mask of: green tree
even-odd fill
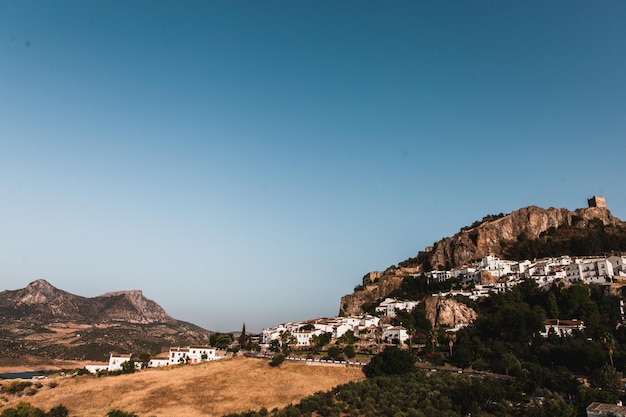
[[[138,357],[142,365],[141,364],[142,369],[144,369],[148,367],[151,357],[151,355],[147,352],[141,352]]]
[[[318,351],[328,344],[332,338],[332,333],[327,332],[319,335],[313,335],[311,338],[311,343],[314,349],[314,350]]]
[[[9,408],[4,410],[0,415],[0,417],[44,417],[45,415],[44,411],[34,406],[27,402],[20,401],[15,408]]]
[[[338,359],[340,359],[341,358],[342,350],[340,347],[336,346],[332,346],[327,350],[327,354],[329,358]]]
[[[282,353],[278,353],[276,354],[275,354],[270,362],[270,366],[274,367],[278,367],[279,366],[285,361],[286,357],[286,355]]]
[[[376,355],[371,359],[370,363],[363,368],[365,375],[369,378],[381,375],[403,374],[411,372],[414,370],[414,359],[409,351],[405,350],[402,350],[395,346],[387,346],[381,353]]]
[[[600,389],[614,393],[619,396],[622,385],[622,374],[615,369],[612,365],[605,364],[601,368],[596,370],[591,374],[590,381],[593,386]]]
[[[246,333],[246,326],[244,322],[243,325],[241,333],[238,340],[239,344],[243,350],[246,346],[248,342],[248,337]]]
[[[214,347],[220,349],[227,349],[233,342],[233,338],[231,334],[227,333],[221,333],[217,332],[210,336],[210,344]]]
[[[344,346],[343,351],[347,358],[353,358],[356,356],[356,352],[354,346],[355,345],[349,345],[345,347]]]
[[[274,339],[270,341],[270,343],[269,350],[272,352],[279,352],[280,350],[280,341],[276,339]]]
[[[345,332],[342,336],[338,338],[338,342],[340,343],[347,344],[354,344],[356,341],[356,336],[355,338],[354,333],[352,330],[348,330],[350,331]]]
[[[132,360],[122,362],[121,367],[121,373],[124,374],[130,374],[135,372],[135,364],[134,360],[130,359]]]
[[[60,405],[57,406],[52,408],[46,413],[46,417],[68,417],[69,415],[69,410],[64,406],[60,404]]]

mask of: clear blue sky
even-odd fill
[[[505,212],[530,205],[578,208],[593,194],[604,195],[613,214],[626,219],[626,3],[622,1],[240,1],[0,1],[0,290],[21,288],[39,277],[68,292],[86,296],[127,289],[140,289],[175,317],[214,330],[260,329],[280,322],[337,314],[341,296],[350,292],[366,272],[385,269],[487,214]]]

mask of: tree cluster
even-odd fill
[[[8,408],[4,410],[0,413],[0,417],[66,417],[70,414],[68,410],[64,405],[59,405],[50,409],[47,413],[27,402],[20,401],[16,407]]]
[[[575,408],[564,401],[560,396],[548,391],[542,393],[542,400],[532,397],[522,395],[519,389],[514,383],[487,377],[480,378],[454,374],[440,373],[429,375],[409,368],[409,371],[401,374],[379,376],[360,382],[354,382],[338,386],[327,392],[319,392],[283,409],[251,411],[237,414],[230,414],[224,417],[256,417],[347,416],[429,417],[492,416],[496,417],[518,415],[542,417],[575,417]]]

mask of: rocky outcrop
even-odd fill
[[[386,297],[387,294],[400,287],[403,279],[403,275],[393,275],[382,275],[377,282],[357,287],[354,293],[346,295],[341,299],[341,310],[348,315],[358,315],[363,313],[362,305],[366,303],[374,303]]]
[[[514,241],[523,235],[529,239],[535,239],[548,229],[574,225],[581,228],[587,227],[588,223],[593,219],[600,219],[604,225],[625,225],[621,220],[613,216],[607,208],[597,207],[578,209],[573,212],[563,208],[559,209],[553,208],[544,209],[536,206],[531,206],[514,211],[507,215],[494,220],[486,221],[474,227],[462,230],[454,236],[445,238],[435,243],[432,250],[430,263],[435,268],[442,266],[457,266],[469,263],[490,254],[501,256],[507,243]]]
[[[458,325],[471,324],[477,317],[477,313],[472,309],[466,305],[456,301],[452,298],[447,298],[439,296],[432,296],[425,299],[425,304],[426,316],[434,327],[438,327],[442,326],[452,328]]]
[[[176,321],[166,313],[164,309],[155,302],[143,296],[142,290],[133,290],[131,291],[126,291],[106,293],[96,298],[108,307],[101,312],[110,320],[123,321],[145,324],[154,323],[173,323]]]

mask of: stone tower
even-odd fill
[[[607,208],[606,201],[604,196],[593,196],[592,198],[588,199],[588,206],[590,207]]]

